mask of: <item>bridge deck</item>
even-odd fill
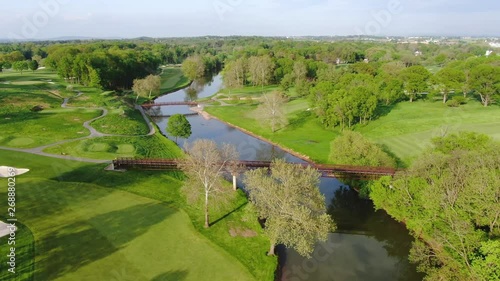
[[[197,106],[198,104],[197,102],[191,101],[187,101],[185,102],[169,102],[151,103],[147,103],[142,105],[143,108],[159,107],[164,106],[177,106],[184,105],[193,106]]]
[[[359,166],[337,165],[332,165],[301,163],[296,164],[307,168],[309,166],[316,169],[326,177],[347,177],[374,178],[384,176],[392,176],[396,173],[396,169],[388,167],[375,167]],[[174,159],[144,159],[120,158],[113,161],[115,169],[137,168],[151,170],[178,170],[178,161]],[[239,164],[249,169],[260,168],[269,168],[272,163],[268,161],[239,161]]]

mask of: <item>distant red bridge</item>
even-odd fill
[[[169,102],[151,103],[146,103],[141,106],[144,108],[158,107],[165,106],[176,106],[185,105],[192,106],[196,106],[199,104],[196,102],[192,101],[188,101],[186,102]]]
[[[358,166],[336,165],[313,164],[307,163],[299,163],[295,164],[305,167],[310,166],[321,172],[324,177],[339,178],[375,179],[385,176],[393,176],[397,171],[396,169],[388,167],[376,167]],[[145,159],[123,158],[119,158],[113,161],[114,169],[132,169],[155,170],[178,170],[178,161],[174,159]],[[270,168],[271,162],[269,161],[240,161],[239,163],[248,169],[263,168]]]

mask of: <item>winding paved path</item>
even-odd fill
[[[90,135],[80,138],[64,140],[35,148],[29,148],[25,149],[8,147],[0,146],[0,150],[20,152],[38,155],[47,157],[91,163],[109,163],[109,160],[100,160],[64,155],[51,154],[43,152],[46,149],[55,146],[71,142],[94,138],[107,137],[138,137],[151,136],[156,133],[155,127],[154,127],[141,106],[135,104],[135,109],[140,111],[149,129],[149,133],[145,135],[127,135],[105,134],[98,131],[91,125],[91,123],[108,115],[109,111],[105,107],[96,108],[74,107],[68,107],[69,98],[64,98],[63,102],[61,105],[62,108],[93,109],[98,109],[102,111],[100,116],[88,121],[84,122],[82,126],[90,131]],[[79,92],[75,97],[80,97],[83,93]]]

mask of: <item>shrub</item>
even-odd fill
[[[453,99],[454,100],[450,100],[446,103],[448,107],[459,107],[460,105],[460,104],[457,100]]]
[[[468,100],[468,99],[462,96],[457,96],[452,99],[454,100],[460,104],[460,105],[467,104]]]

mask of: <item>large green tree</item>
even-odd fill
[[[433,80],[438,91],[442,95],[444,105],[448,101],[448,97],[451,92],[458,92],[462,90],[462,86],[466,79],[465,73],[459,69],[452,67],[445,67],[439,71],[434,75]]]
[[[268,255],[274,255],[276,244],[282,244],[294,249],[303,256],[310,256],[314,249],[314,245],[319,241],[326,241],[328,233],[334,230],[335,226],[331,218],[326,212],[325,199],[319,190],[319,181],[321,174],[316,170],[310,167],[304,168],[299,165],[287,163],[283,160],[276,159],[271,165],[270,169],[260,169],[249,171],[245,174],[244,182],[252,203],[256,208],[261,218],[266,219],[265,226],[265,232],[270,240],[270,247]]]
[[[500,91],[500,67],[489,64],[482,64],[473,68],[470,75],[471,75],[470,79],[471,81],[472,87],[479,95],[484,106],[486,107],[490,105],[498,96]]]
[[[416,65],[408,68],[402,71],[401,74],[402,79],[404,82],[404,87],[405,93],[409,98],[412,103],[417,97],[417,95],[421,94],[428,90],[428,81],[431,75],[429,71],[424,67],[420,65]]]
[[[196,80],[194,79],[202,78],[205,74],[206,70],[205,65],[205,63],[200,55],[197,55],[189,57],[182,63],[182,70],[185,76],[191,80]]]
[[[330,161],[335,164],[344,165],[368,166],[379,167],[395,167],[396,163],[394,159],[385,152],[377,145],[371,142],[361,135],[360,133],[352,131],[344,131],[341,136],[337,137],[331,144],[330,157]]]
[[[179,137],[186,139],[190,137],[192,133],[191,126],[191,125],[185,116],[181,114],[175,114],[169,118],[167,127],[166,129],[167,133],[176,138],[175,142],[177,143],[178,136]]]

